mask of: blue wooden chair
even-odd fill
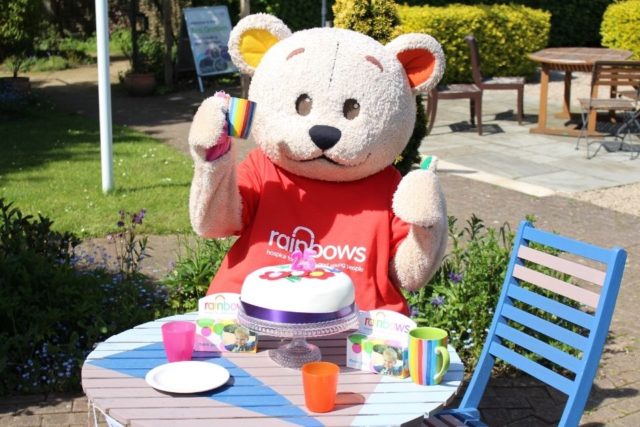
[[[516,236],[505,280],[484,348],[459,408],[440,412],[425,420],[425,425],[433,427],[456,426],[485,426],[477,409],[490,377],[495,361],[499,359],[553,387],[569,396],[558,426],[577,426],[583,412],[598,366],[608,332],[626,261],[626,252],[620,248],[605,249],[534,228],[530,222],[522,221]],[[549,369],[549,362],[563,369]],[[549,298],[552,293],[562,297],[556,300]],[[576,262],[577,258],[587,260],[588,264]],[[597,263],[598,268],[591,267]]]

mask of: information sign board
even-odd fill
[[[229,55],[227,46],[230,32],[232,28],[227,6],[207,6],[209,7],[186,8],[183,11],[196,71],[201,91],[203,91],[201,77],[205,76],[236,72],[237,68],[233,64]]]

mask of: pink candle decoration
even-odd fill
[[[292,257],[293,261],[291,269],[298,271],[304,271],[308,273],[315,270],[316,264],[314,257],[317,253],[317,252],[313,250],[305,249],[304,252],[297,250],[292,253]]]

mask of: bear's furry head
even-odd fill
[[[257,103],[252,132],[255,141],[273,162],[284,169],[300,176],[329,181],[352,181],[372,175],[390,165],[405,147],[412,133],[416,114],[415,96],[418,91],[428,91],[436,85],[442,76],[445,61],[441,46],[430,36],[423,34],[406,34],[398,37],[385,46],[360,33],[337,28],[316,28],[293,33],[276,17],[265,14],[255,14],[242,19],[230,34],[229,50],[234,62],[242,72],[253,75],[248,98]]]

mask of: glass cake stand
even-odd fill
[[[238,315],[238,323],[257,333],[283,338],[291,338],[290,342],[269,353],[271,358],[283,367],[298,369],[307,363],[321,360],[321,351],[317,346],[307,342],[305,338],[311,338],[332,335],[352,329],[358,329],[358,310],[355,306],[352,313],[342,318],[330,321],[313,323],[284,323],[268,321],[253,317],[246,313],[240,304]]]

